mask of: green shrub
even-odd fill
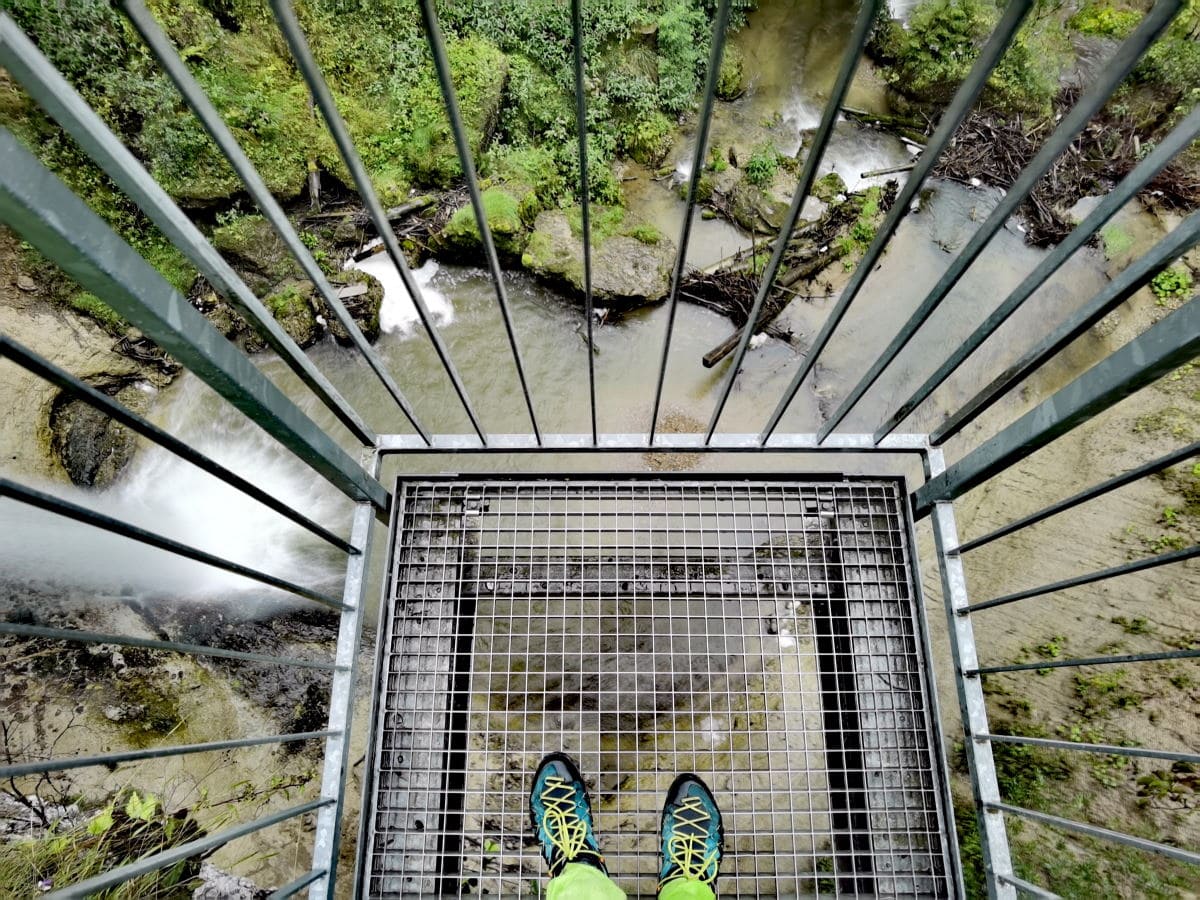
[[[741,52],[735,45],[727,45],[723,52],[722,62],[716,87],[716,95],[723,100],[730,101],[735,99],[745,92],[744,60]]]
[[[707,20],[703,12],[685,0],[678,0],[665,8],[659,20],[658,41],[659,63],[659,104],[664,111],[679,114],[691,105],[707,63],[711,37]]]
[[[766,185],[773,179],[779,168],[779,153],[772,143],[767,142],[756,147],[747,161],[744,168],[746,178],[750,183],[760,186]]]
[[[1160,271],[1151,281],[1151,288],[1160,301],[1165,302],[1175,298],[1184,298],[1191,290],[1193,286],[1193,280],[1191,272],[1186,266],[1178,265]]]
[[[657,165],[670,150],[675,132],[672,123],[662,112],[653,112],[645,117],[629,122],[620,129],[621,149],[635,161],[648,165]]]
[[[1142,19],[1142,14],[1134,10],[1113,7],[1109,2],[1088,2],[1067,20],[1067,26],[1083,34],[1121,38],[1127,37]]]
[[[629,235],[640,242],[649,245],[657,245],[660,241],[662,237],[660,231],[654,226],[650,224],[641,224],[630,230]]]

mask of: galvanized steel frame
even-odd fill
[[[312,870],[275,892],[284,897],[309,887],[310,897],[334,896],[357,651],[372,531],[394,500],[377,480],[383,456],[557,453],[718,453],[869,454],[893,460],[919,455],[927,477],[911,494],[913,518],[931,517],[991,896],[1053,895],[1014,875],[1003,818],[1010,814],[1197,863],[1196,853],[1005,804],[1000,796],[991,751],[992,741],[1028,743],[1064,750],[1195,761],[1195,754],[995,735],[988,730],[981,675],[1058,666],[1105,665],[1200,657],[1191,650],[980,666],[971,615],[984,609],[1195,557],[1196,546],[971,605],[967,596],[962,554],[1194,456],[1196,443],[1135,468],[972,541],[958,543],[953,500],[1200,352],[1200,304],[1194,299],[948,467],[937,444],[949,438],[1200,238],[1200,218],[1192,216],[930,435],[891,433],[1113,214],[1200,133],[1200,112],[1194,111],[1060,244],[872,435],[834,431],[950,291],[1024,196],[1181,8],[1181,0],[1159,0],[894,339],[816,433],[775,434],[780,421],[1032,6],[1032,0],[1013,0],[951,103],[893,207],[760,435],[714,433],[746,354],[754,323],[778,272],[784,246],[813,181],[878,1],[864,1],[781,233],[705,434],[656,434],[671,338],[730,9],[729,0],[718,2],[686,210],[668,301],[669,311],[649,430],[633,434],[600,434],[596,406],[582,0],[571,2],[576,118],[583,207],[590,434],[543,434],[538,426],[504,286],[432,1],[420,3],[427,35],[532,426],[528,434],[486,434],[415,283],[288,0],[271,0],[276,20],[375,225],[471,423],[474,434],[429,434],[374,351],[365,341],[249,160],[141,0],[121,0],[125,11],[262,210],[318,288],[417,434],[375,434],[345,403],[192,224],[5,14],[0,14],[0,60],[230,301],[263,328],[275,350],[367,449],[357,463],[266,379],[149,266],[7,132],[0,130],[0,218],[173,355],[355,502],[351,535],[346,542],[15,342],[0,338],[0,353],[270,507],[350,554],[341,601],[233,564],[9,481],[0,482],[1,492],[331,605],[342,613],[333,663],[271,657],[197,645],[5,623],[0,633],[132,646],[333,670],[328,730],[18,765],[16,773],[323,737],[327,740],[320,799],[119,869],[54,895],[69,896],[117,883],[295,815],[318,813]]]

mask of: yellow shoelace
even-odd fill
[[[565,860],[574,860],[582,851],[590,849],[587,845],[587,827],[578,814],[574,789],[571,783],[551,776],[546,779],[545,786],[539,797],[545,806],[544,825],[549,841],[562,853]]]
[[[695,881],[712,882],[715,878],[717,865],[719,861],[719,848],[706,853],[707,827],[699,833],[680,834],[677,830],[673,832],[666,848],[667,860],[679,868],[662,880],[661,884],[680,879]],[[711,820],[699,797],[687,797],[678,807],[676,816],[683,812],[695,813],[695,817],[686,820],[689,824],[699,827]],[[713,871],[709,874],[710,867]]]

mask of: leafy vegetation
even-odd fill
[[[1084,34],[1120,38],[1128,36],[1136,27],[1142,16],[1135,10],[1115,7],[1107,2],[1096,2],[1092,1],[1083,5],[1067,22],[1069,27]]]
[[[746,179],[753,185],[764,186],[772,180],[780,167],[780,154],[773,144],[767,142],[755,147],[744,168]]]
[[[1160,302],[1167,302],[1173,299],[1184,299],[1193,287],[1193,280],[1191,272],[1186,266],[1178,265],[1162,270],[1151,280],[1151,288]]]

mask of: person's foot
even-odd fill
[[[703,882],[714,890],[723,850],[723,827],[720,811],[710,790],[695,774],[682,774],[677,777],[669,789],[663,809],[661,832],[662,867],[659,878],[659,892],[667,885],[680,880]]]
[[[530,809],[533,828],[541,845],[542,854],[549,866],[551,877],[557,876],[568,863],[583,863],[608,873],[594,833],[589,798],[581,774],[572,760],[563,753],[551,753],[543,759],[534,775],[530,798]]]

